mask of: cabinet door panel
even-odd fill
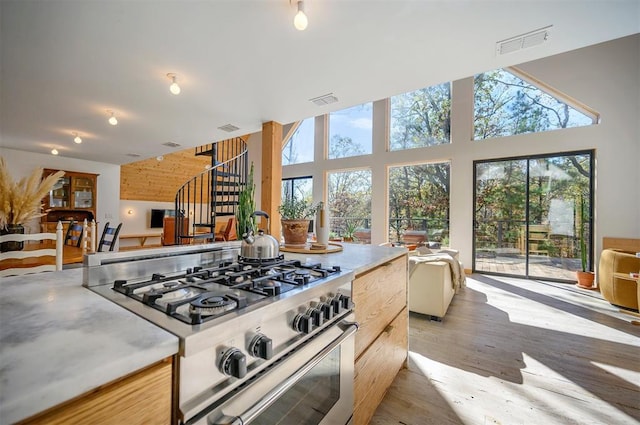
[[[407,256],[405,255],[379,267],[356,278],[353,283],[353,299],[355,306],[356,319],[359,324],[359,329],[356,335],[356,360],[361,354],[368,347],[407,304]]]
[[[406,307],[371,345],[356,362],[355,367],[354,398],[354,425],[366,425],[372,417],[398,372],[403,366],[407,356],[408,338],[408,311]]]

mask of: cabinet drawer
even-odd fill
[[[356,334],[355,351],[356,360],[407,304],[407,256],[405,255],[365,273],[354,280],[352,290],[356,319],[359,324],[359,329]]]
[[[355,366],[354,399],[354,425],[366,425],[372,417],[398,372],[402,368],[407,356],[408,338],[408,310],[405,308],[362,355],[356,362]]]

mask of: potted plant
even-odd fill
[[[64,176],[64,171],[59,171],[43,179],[42,178],[43,168],[36,168],[30,176],[16,181],[9,175],[4,158],[0,157],[0,235],[24,233],[24,224],[31,220],[42,216],[42,199],[53,187],[60,177]],[[23,242],[11,242],[0,243],[0,252],[19,250],[23,249]]]
[[[347,221],[345,224],[345,228],[342,234],[343,237],[345,242],[352,242],[354,239],[355,233],[357,229],[358,225],[357,223]]]
[[[586,229],[585,222],[589,220],[585,213],[584,198],[581,195],[579,209],[580,213],[579,234],[578,233],[580,250],[581,266],[581,271],[576,272],[578,284],[577,285],[582,288],[586,289],[590,289],[593,287],[594,277],[594,273],[588,270],[588,261],[587,257],[588,255],[586,241]]]
[[[284,200],[282,204],[277,208],[281,216],[281,222],[285,245],[303,245],[307,242],[307,237],[310,220],[314,217],[318,210],[320,204],[314,204],[303,199],[299,199],[291,197]]]
[[[255,192],[254,175],[254,165],[252,161],[250,170],[245,188],[239,192],[238,199],[238,207],[236,211],[236,233],[240,239],[245,234],[255,231],[255,217],[251,217],[255,210],[255,201],[254,196]]]

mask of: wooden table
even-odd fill
[[[142,233],[138,234],[128,234],[120,235],[119,238],[122,239],[138,239],[139,243],[139,246],[144,246],[146,242],[147,238],[153,238],[158,237],[159,239],[162,235],[162,233],[147,233],[145,234]]]
[[[0,260],[0,270],[11,268],[32,267],[48,264],[55,264],[55,260],[54,256],[42,256],[23,259],[14,259]],[[73,246],[65,245],[63,248],[63,265],[65,264],[82,263],[85,251],[82,248]],[[25,243],[24,246],[23,251],[29,251],[50,248],[55,248],[55,243],[52,241],[45,241],[41,243]]]

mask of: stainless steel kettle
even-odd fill
[[[266,260],[279,258],[279,243],[274,237],[269,234],[265,234],[263,230],[259,229],[255,235],[252,230],[242,235],[243,241],[241,245],[241,249],[240,254],[243,258],[253,260]],[[267,218],[267,229],[269,226],[269,215],[263,211],[256,211],[251,214],[252,218],[256,216],[261,216]]]

